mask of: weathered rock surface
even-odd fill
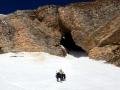
[[[15,51],[29,51],[38,52],[36,51],[46,52],[57,55],[62,56],[66,55],[65,54],[65,52],[60,46],[61,33],[59,29],[58,14],[57,9],[59,8],[56,6],[46,6],[44,7],[36,9],[38,10],[30,11],[18,11],[14,13],[9,15],[1,21],[0,27],[1,35],[0,35],[2,42],[0,46],[1,48],[4,52]]]
[[[96,0],[95,2],[87,3],[78,3],[69,5],[64,7],[60,7],[59,9],[59,13],[61,20],[62,25],[67,28],[66,31],[70,32],[74,41],[75,41],[76,45],[80,46],[81,47],[88,53],[90,58],[97,59],[105,60],[112,63],[113,63],[117,65],[120,65],[120,53],[115,53],[118,52],[119,52],[120,42],[120,0]]]
[[[120,0],[97,0],[99,1],[88,3],[82,3],[84,4],[78,3],[74,4],[64,7],[59,8],[59,11],[62,24],[71,32],[73,39],[77,45],[81,47],[88,52],[91,49],[102,44],[104,41],[101,40],[104,39],[106,40],[106,36],[107,37],[112,33],[115,31],[116,27],[117,25],[117,29],[116,31],[118,31],[119,24],[119,20],[120,10]],[[109,24],[109,23],[110,22],[116,24],[111,26]],[[116,18],[117,16],[119,17],[117,18]],[[117,40],[116,38],[115,42]],[[115,19],[114,21],[112,20]],[[103,29],[104,27],[104,31]],[[108,31],[108,35],[107,33]],[[118,22],[115,22],[116,21]],[[109,29],[110,28],[110,31]],[[102,34],[99,34],[100,33]],[[97,35],[98,34],[100,35]]]
[[[80,3],[76,3],[72,4],[62,7],[54,5],[50,5],[41,7],[35,10],[29,10],[17,11],[4,17],[0,17],[0,52],[9,52],[13,51],[17,52],[22,51],[26,51],[37,52],[35,51],[47,52],[51,54],[62,56],[66,56],[66,51],[60,44],[61,41],[65,34],[66,33],[70,33],[75,44],[85,50],[88,54],[90,58],[101,60],[106,60],[106,61],[114,64],[119,66],[120,64],[120,0],[97,0],[93,2]]]
[[[120,34],[120,16],[118,16],[116,17],[111,21],[108,23],[107,23],[105,27],[101,27],[99,30],[94,33],[94,38],[96,38],[95,42],[99,45],[98,46],[94,48],[89,51],[89,57],[99,60],[99,59],[101,60],[105,60],[109,62],[114,62],[117,66],[119,62],[120,65],[120,59],[119,61],[120,56],[120,52],[117,51],[120,51],[120,36],[119,38]],[[116,53],[117,52],[119,53]]]
[[[90,50],[89,53],[89,57],[97,60],[105,60],[109,63],[116,64],[114,65],[120,66],[120,45],[107,45],[103,47],[96,47]]]

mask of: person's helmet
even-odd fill
[[[61,69],[58,71],[61,73],[63,73],[63,70]]]

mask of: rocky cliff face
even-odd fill
[[[61,43],[60,43],[65,34],[65,33],[69,33],[75,44],[79,47],[80,47],[86,51],[91,58],[96,59],[103,59],[109,62],[113,63],[117,65],[120,65],[120,53],[119,55],[120,47],[120,15],[120,0],[97,0],[93,2],[80,3],[76,3],[65,6],[64,7],[52,5],[46,6],[41,7],[35,10],[31,10],[17,11],[3,18],[0,18],[0,47],[1,51],[6,52],[15,51],[38,51],[47,52],[55,55],[64,56],[66,55],[66,51],[62,46],[61,48]]]
[[[113,29],[110,30],[108,25],[113,19],[117,17],[119,17],[120,11],[120,1],[118,0],[99,0],[101,1],[97,0],[99,1],[89,3],[77,4],[79,3],[74,4],[64,7],[59,8],[60,16],[62,22],[65,27],[69,29],[71,33],[73,38],[77,45],[81,47],[85,50],[88,51],[94,47],[97,46],[98,46],[102,43],[99,43],[101,39],[106,37],[106,33],[110,34],[109,32],[112,32]],[[103,27],[107,29],[105,30],[103,30],[102,32]],[[98,33],[103,33],[101,34],[98,37]],[[96,34],[97,32],[97,36],[96,38]],[[108,26],[108,28],[106,27]],[[109,31],[108,33],[108,29]]]
[[[81,47],[88,53],[89,57],[94,59],[101,60],[105,60],[109,62],[113,63],[116,65],[120,65],[120,48],[119,50],[120,42],[120,4],[120,0],[97,0],[97,1],[89,3],[79,3],[68,5],[70,6],[60,7],[59,10],[61,22],[67,29],[71,34],[73,39],[77,45]]]
[[[25,51],[38,52],[36,51],[46,52],[57,55],[62,56],[63,56],[66,54],[64,49],[61,48],[60,44],[61,34],[58,19],[58,7],[56,6],[54,6],[50,5],[52,6],[47,6],[40,8],[37,9],[32,11],[17,11],[14,13],[9,15],[5,18],[1,20],[0,28],[1,32],[0,35],[2,42],[0,46],[1,48],[4,52],[14,51],[16,52],[21,51]]]

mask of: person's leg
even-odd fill
[[[64,73],[64,80],[66,80],[66,75]]]
[[[60,78],[60,82],[62,82],[63,81],[61,77]]]
[[[61,74],[61,81],[65,80],[63,78],[63,74]]]
[[[56,73],[56,77],[58,83],[59,81],[59,73]]]
[[[59,78],[57,78],[57,82],[59,82]]]

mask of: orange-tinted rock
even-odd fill
[[[77,45],[81,47],[86,51],[88,52],[91,49],[102,44],[103,41],[101,40],[104,38],[105,38],[106,41],[106,33],[108,31],[110,31],[107,36],[108,36],[116,30],[117,31],[119,30],[118,27],[120,26],[119,23],[119,18],[115,18],[120,16],[120,1],[118,0],[99,0],[95,2],[92,2],[88,3],[88,2],[80,4],[82,3],[79,3],[73,4],[63,7],[59,8],[59,11],[62,24],[71,32],[73,39]],[[98,37],[96,33],[96,32],[101,33]],[[109,24],[113,26],[111,26],[108,25],[109,21],[111,23]],[[103,37],[98,40],[101,36],[105,36]],[[118,41],[117,39],[114,41]],[[110,30],[108,30],[109,28],[110,27]],[[114,23],[114,25],[111,24]],[[105,28],[104,29],[104,30],[101,29]],[[97,42],[96,42],[97,40],[99,41]],[[115,26],[116,28],[114,28]],[[117,30],[115,29],[117,28]],[[115,22],[116,21],[118,22]]]
[[[10,45],[6,47],[9,47],[9,49],[6,49],[6,52],[13,51],[17,52],[20,51],[38,52],[41,51],[41,52],[45,52],[56,55],[63,56],[67,54],[65,52],[60,45],[61,35],[60,28],[58,22],[58,17],[57,6],[46,6],[41,8],[40,8],[34,11],[18,11],[14,13],[9,15],[1,21],[5,23],[4,24],[9,26],[13,28],[12,34],[12,38],[9,42],[12,43],[10,47]],[[0,29],[1,30],[1,34],[3,34],[3,31],[6,35],[8,29],[5,27],[3,27],[1,26],[2,29]],[[4,51],[5,51],[6,46],[2,45],[1,46]],[[40,20],[41,14],[40,15],[41,11],[43,16],[44,15],[46,16],[42,17],[42,20]],[[8,36],[4,36],[2,40],[9,37],[9,34]],[[9,41],[4,42],[5,45],[8,45],[8,42]],[[44,7],[44,11],[43,9]],[[7,40],[9,39],[5,39]],[[6,30],[3,30],[4,29]]]
[[[96,47],[90,50],[89,53],[89,57],[93,59],[100,60],[104,60],[108,62],[109,63],[111,63],[115,65],[120,66],[120,45],[107,45],[103,47]]]
[[[64,7],[60,7],[53,5],[44,6],[39,8],[35,10],[29,10],[17,11],[5,17],[0,18],[0,50],[4,52],[17,51],[24,51],[37,52],[35,51],[46,52],[52,54],[61,56],[65,56],[66,54],[66,50],[60,45],[61,39],[67,34],[65,33],[69,33],[71,37],[70,37],[75,45],[82,48],[83,49],[88,53],[91,58],[96,59],[105,60],[116,65],[120,65],[120,0],[97,0],[93,2],[79,3],[75,3],[68,5]]]

